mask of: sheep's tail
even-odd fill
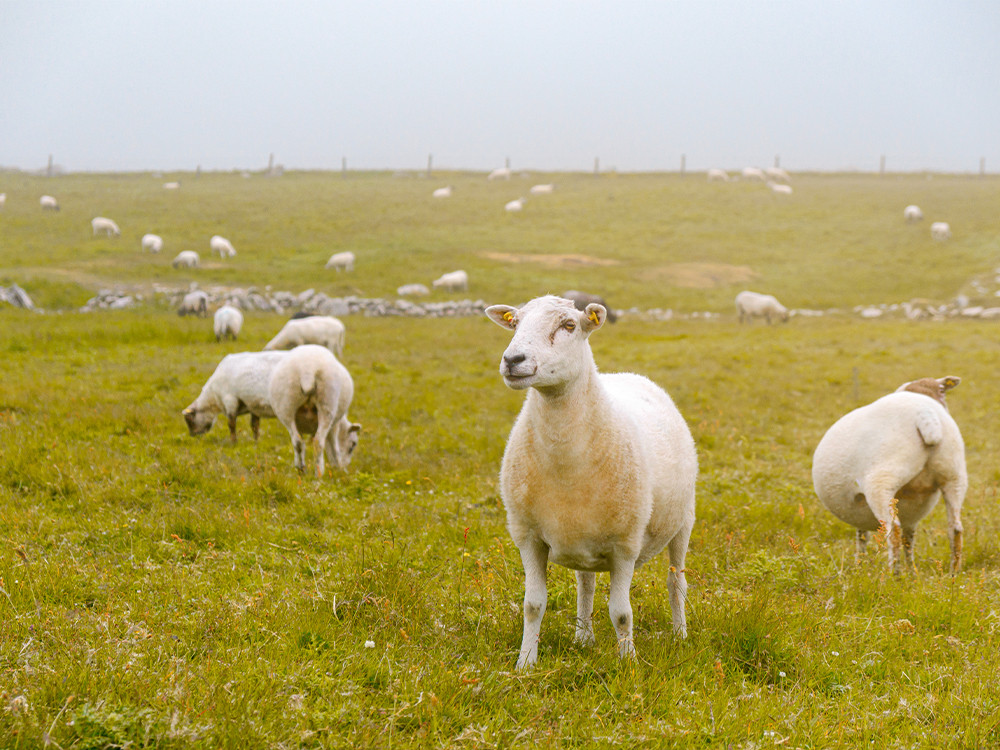
[[[303,394],[307,396],[314,396],[316,392],[316,377],[317,373],[315,368],[308,368],[300,372],[299,384]]]
[[[943,438],[943,426],[939,417],[933,410],[927,409],[921,409],[916,416],[916,427],[923,441],[926,446],[933,446],[939,444]]]

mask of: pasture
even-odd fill
[[[449,174],[430,180],[381,174],[291,173],[277,180],[232,174],[74,175],[49,179],[0,173],[0,284],[19,282],[50,315],[0,307],[0,589],[0,747],[141,747],[988,747],[1000,743],[1000,653],[1000,547],[997,320],[863,321],[846,313],[739,327],[731,300],[744,287],[773,293],[791,308],[827,308],[969,294],[971,279],[991,278],[1000,258],[1000,180],[952,176],[793,175],[794,194],[776,197],[760,184],[707,184],[701,175],[542,175],[489,184],[483,175]],[[156,298],[133,311],[81,314],[71,311],[103,286],[137,290],[200,283],[378,296],[458,267],[470,272],[470,292],[431,296],[513,304],[571,287],[603,293],[614,306],[721,312],[717,319],[655,322],[631,315],[592,334],[598,367],[644,373],[668,390],[691,427],[699,452],[698,515],[688,557],[688,639],[671,637],[666,553],[637,571],[632,590],[638,660],[619,663],[607,610],[607,574],[598,577],[592,649],[572,643],[576,587],[572,572],[552,565],[537,668],[513,672],[521,635],[522,564],[507,534],[496,479],[504,444],[523,397],[505,388],[496,369],[510,336],[484,318],[420,319],[348,317],[344,361],[356,382],[351,417],[365,425],[351,468],[320,480],[294,473],[289,436],[275,420],[265,420],[256,445],[244,416],[234,446],[222,421],[201,439],[188,436],[181,414],[225,353],[261,348],[283,322],[278,315],[249,312],[239,342],[215,344],[210,319],[179,318]],[[923,375],[962,377],[948,404],[965,437],[970,483],[964,511],[965,568],[952,578],[942,506],[917,529],[916,572],[895,578],[886,572],[884,542],[855,565],[852,529],[834,519],[815,499],[810,476],[812,450],[840,415]],[[555,194],[530,198],[516,216],[501,208],[536,182],[556,182]],[[90,219],[99,214],[119,222],[122,238],[91,238]],[[226,261],[208,255],[208,237],[229,236],[239,255]],[[354,273],[323,271],[330,253],[356,252]],[[200,252],[202,269],[172,270],[169,260],[183,248]],[[148,231],[165,237],[163,254],[142,254],[138,241]],[[944,244],[930,240],[929,223],[948,220],[955,236]],[[928,219],[911,227],[901,217],[906,204],[919,203]],[[61,212],[42,213],[37,200],[44,191],[59,197]],[[432,200],[431,189],[452,183],[453,198]]]

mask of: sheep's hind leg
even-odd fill
[[[915,571],[914,553],[915,535],[916,527],[901,527],[902,537],[902,547],[907,567],[910,571]]]
[[[525,591],[523,607],[524,617],[524,628],[520,651],[516,666],[516,670],[522,670],[537,663],[538,645],[541,623],[546,607],[547,599],[546,575],[548,548],[541,541],[529,540],[519,547],[525,574]]]
[[[856,531],[856,538],[855,561],[858,565],[865,556],[869,534],[866,530],[858,529]]]
[[[594,643],[595,639],[592,623],[593,603],[596,584],[596,572],[576,571],[577,587],[577,611],[575,641],[580,644],[589,645]]]
[[[900,574],[900,556],[902,545],[902,531],[896,509],[897,501],[894,497],[894,490],[881,487],[878,478],[868,481],[864,494],[871,510],[879,522],[881,527],[885,529],[888,563],[889,568],[893,574]]]
[[[687,634],[685,608],[687,593],[687,586],[684,567],[691,529],[690,527],[679,532],[668,544],[668,550],[670,558],[670,568],[667,581],[674,633],[681,638],[685,638]]]
[[[636,656],[633,637],[633,614],[630,602],[630,587],[634,572],[634,560],[616,560],[613,564],[611,575],[609,603],[609,613],[618,638],[618,648],[619,656],[623,658]]]
[[[951,557],[950,573],[954,574],[959,571],[962,561],[963,539],[963,528],[961,520],[961,509],[967,483],[960,480],[947,484],[941,489],[946,509],[950,537]]]

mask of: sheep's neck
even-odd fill
[[[590,446],[599,427],[607,422],[604,415],[608,407],[603,387],[600,383],[596,369],[592,369],[587,373],[563,388],[542,390],[532,389],[530,394],[532,413],[532,429],[544,445],[564,451],[570,446],[577,445]]]

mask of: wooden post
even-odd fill
[[[506,169],[510,170],[510,157],[506,157],[505,161],[505,165]]]
[[[780,168],[780,155],[775,155],[774,162],[774,167],[776,168]]]
[[[342,157],[342,176],[346,178],[347,172],[347,162],[346,157]]]
[[[682,153],[680,163],[680,175],[684,177],[686,170],[686,155]]]
[[[274,154],[270,152],[269,156],[268,169],[268,174],[273,174],[274,168]]]
[[[429,179],[432,175],[432,156],[433,155],[429,154],[427,164],[427,173],[426,175]]]
[[[53,175],[53,155],[49,153],[46,173],[49,178]]]
[[[595,176],[599,175],[599,158],[595,156],[594,165],[594,174]]]
[[[201,166],[199,163],[196,167],[195,176],[196,178],[200,178],[201,172]]]
[[[886,158],[883,154],[880,158],[880,163],[879,174],[884,176],[885,170],[885,166]]]
[[[980,160],[980,177],[985,176],[986,172],[985,171],[985,164],[986,160],[985,157],[981,157]]]

